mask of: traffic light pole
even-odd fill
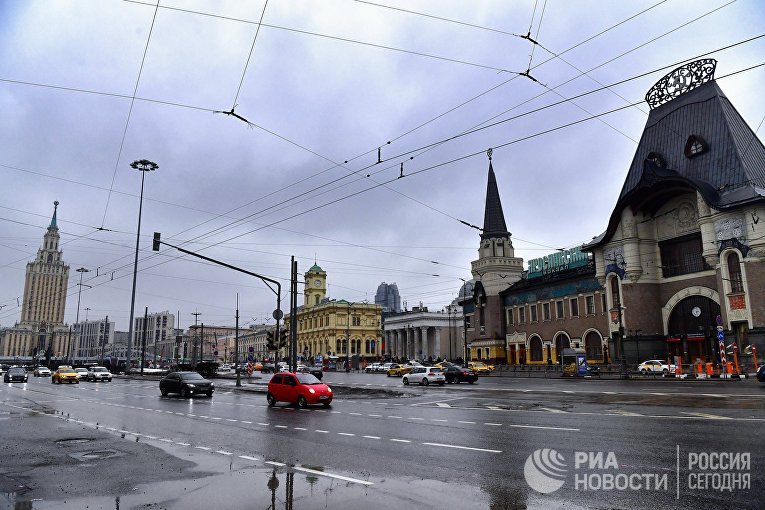
[[[272,292],[276,293],[277,305],[272,315],[276,321],[275,337],[280,339],[280,321],[284,315],[280,308],[281,300],[281,284],[276,280],[267,277],[229,264],[179,247],[160,240],[162,235],[158,232],[154,232],[152,251],[159,251],[161,243],[188,255],[199,258],[206,261],[261,279]],[[277,289],[274,289],[271,284],[275,285]],[[276,371],[276,362],[273,367]]]

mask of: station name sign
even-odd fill
[[[532,259],[527,262],[528,270],[527,278],[532,278],[541,277],[545,275],[585,266],[588,264],[591,256],[590,252],[584,252],[578,247],[570,249],[558,251],[540,258]]]

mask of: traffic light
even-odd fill
[[[157,232],[154,232],[153,237],[153,241],[152,250],[154,251],[158,251],[160,250],[161,238],[161,233]]]
[[[288,332],[285,328],[280,330],[279,341],[279,348],[286,348],[287,346],[288,336]]]
[[[275,344],[275,332],[272,330],[268,330],[266,334],[266,349],[269,351],[273,351],[277,350],[277,348]]]

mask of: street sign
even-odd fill
[[[247,362],[252,362],[254,360],[254,356],[252,354],[248,354],[247,360],[249,361]]]
[[[720,332],[724,331],[724,327],[720,325],[717,326],[717,331]]]
[[[274,310],[272,315],[275,320],[280,320],[282,319],[284,314],[283,314],[282,310],[278,309]]]

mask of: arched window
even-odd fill
[[[559,333],[555,338],[556,356],[560,357],[563,349],[570,347],[570,338],[564,333]]]
[[[370,341],[368,338],[365,342],[365,351],[366,353],[370,353]]]
[[[542,361],[543,357],[542,341],[540,337],[535,336],[530,339],[529,343],[530,357],[530,361],[535,362]]]
[[[586,335],[585,339],[585,343],[586,357],[589,359],[603,359],[602,341],[600,335],[593,330]]]
[[[739,256],[736,252],[732,252],[728,255],[727,259],[728,277],[730,282],[731,292],[736,293],[744,292],[743,285],[743,281]]]

